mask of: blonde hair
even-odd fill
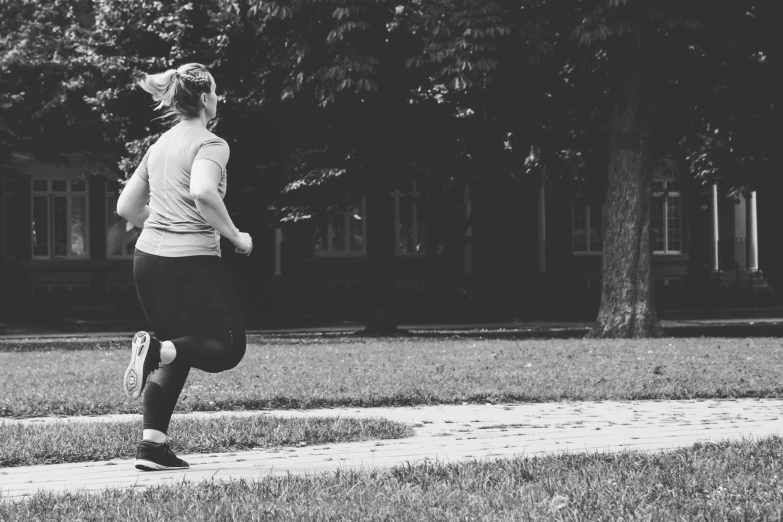
[[[176,69],[170,69],[162,73],[147,75],[137,83],[142,89],[151,94],[154,100],[158,102],[156,109],[164,111],[163,118],[170,118],[178,121],[184,118],[197,118],[201,107],[199,100],[200,94],[211,92],[212,84],[212,78],[205,66],[197,63],[188,63]]]

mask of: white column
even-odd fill
[[[466,226],[464,234],[463,257],[463,268],[464,274],[472,274],[472,226]],[[468,183],[466,181],[464,189],[464,216],[466,223],[472,216],[472,209],[470,188]]]
[[[713,272],[719,271],[719,224],[718,201],[718,194],[717,183],[713,182],[710,187],[710,198],[709,202],[710,212],[710,254],[711,268]]]
[[[542,274],[546,272],[546,201],[545,176],[542,172],[538,192],[538,272]]]
[[[746,239],[747,245],[747,269],[750,271],[758,271],[758,248],[757,217],[756,192],[752,191],[746,199],[747,225],[747,235]]]
[[[282,233],[282,228],[274,228],[274,276],[281,276],[281,267],[282,259],[281,255]]]

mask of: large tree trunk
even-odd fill
[[[650,214],[652,190],[653,160],[650,149],[650,128],[642,74],[644,70],[641,33],[639,27],[624,41],[619,42],[614,56],[615,70],[613,90],[614,99],[611,117],[608,184],[603,216],[602,292],[598,317],[588,336],[592,338],[642,338],[660,335],[660,325],[654,303],[651,265]]]

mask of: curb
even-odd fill
[[[402,325],[400,338],[408,334],[419,337],[464,337],[527,339],[575,339],[584,337],[591,327],[586,325],[573,326],[563,325],[541,326],[527,326],[516,324],[483,324],[460,325],[451,324],[447,325]],[[711,322],[695,321],[661,322],[665,337],[677,338],[692,337],[783,337],[783,319],[758,321],[719,321]],[[31,332],[2,335],[2,324],[0,324],[0,345],[15,341],[40,342],[61,340],[66,341],[125,341],[137,331],[43,333]],[[246,332],[248,336],[265,337],[340,337],[362,333],[362,326],[335,326],[327,327],[281,329],[251,329]]]

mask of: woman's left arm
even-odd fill
[[[144,223],[149,216],[150,210],[148,205],[150,193],[149,190],[149,184],[143,180],[137,175],[133,175],[128,181],[121,193],[117,202],[117,214],[131,223],[136,227],[143,228]]]

